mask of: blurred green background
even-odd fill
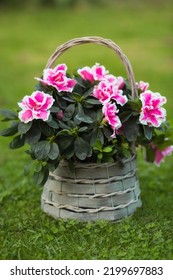
[[[0,0],[0,108],[15,109],[24,95],[31,94],[36,83],[34,77],[40,77],[49,57],[57,46],[75,37],[88,36],[100,36],[111,39],[120,46],[131,62],[135,75],[136,81],[142,80],[150,83],[151,90],[158,92],[167,97],[168,101],[166,106],[168,117],[172,123],[173,115],[172,105],[173,101],[172,89],[173,71],[173,0],[143,0],[139,1],[135,0],[92,0],[34,0],[27,1],[13,0]],[[55,221],[44,214],[40,208],[40,196],[42,190],[34,186],[30,178],[24,177],[23,172],[23,166],[30,161],[23,149],[12,151],[8,149],[9,139],[1,137],[0,142],[0,236],[0,259],[173,259],[173,206],[172,202],[173,194],[173,162],[172,157],[167,158],[165,163],[159,168],[145,163],[140,152],[138,157],[139,175],[141,185],[143,206],[133,216],[117,224],[102,222],[83,224],[76,221]],[[114,53],[105,47],[92,44],[80,45],[69,50],[58,59],[57,63],[63,62],[67,63],[69,71],[80,66],[92,65],[96,62],[103,64],[116,76],[121,75],[126,76],[125,69]],[[1,122],[0,128],[8,127],[6,123]]]

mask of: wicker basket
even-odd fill
[[[67,219],[67,218],[83,220],[85,221],[102,219],[107,220],[118,220],[130,215],[135,211],[137,207],[141,206],[139,182],[136,175],[136,157],[131,158],[123,161],[123,166],[117,163],[109,164],[76,164],[73,173],[69,170],[67,162],[61,162],[59,166],[55,172],[50,174],[50,177],[45,186],[42,195],[42,207],[45,212],[56,218],[60,218]]]
[[[123,159],[121,164],[117,162],[110,164],[106,163],[102,164],[91,164],[85,163],[79,164],[75,164],[73,173],[69,170],[67,162],[62,161],[57,169],[52,173],[50,173],[47,183],[45,184],[41,198],[41,203],[43,211],[54,218],[73,219],[78,219],[84,221],[94,221],[100,219],[114,221],[119,220],[125,217],[133,214],[137,207],[141,206],[139,183],[136,172],[136,155],[127,160]],[[136,85],[131,64],[120,48],[115,43],[110,40],[98,37],[84,37],[71,40],[57,48],[48,61],[46,68],[51,68],[58,57],[65,51],[73,46],[86,43],[96,43],[111,48],[118,56],[124,64],[132,90],[132,97],[137,97]]]

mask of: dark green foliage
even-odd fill
[[[13,120],[18,118],[18,114],[15,112],[11,110],[7,109],[2,109],[1,108],[0,113],[3,117],[4,119],[1,121],[6,121]]]
[[[80,160],[84,160],[89,156],[92,154],[91,147],[83,138],[79,137],[77,137],[74,143],[74,152],[78,159]]]
[[[143,127],[144,131],[144,134],[147,139],[150,140],[152,139],[154,129],[152,128],[154,127],[149,127],[144,125]]]
[[[0,135],[3,136],[11,136],[15,135],[18,131],[18,122],[16,123],[11,123],[11,125],[9,128],[3,129],[1,132],[0,130]]]

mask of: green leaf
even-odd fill
[[[65,101],[61,96],[60,98],[57,94],[55,95],[56,101],[57,102],[59,107],[64,110],[66,109],[67,105],[66,99]]]
[[[112,132],[108,127],[104,126],[103,129],[104,136],[109,140],[111,139]]]
[[[75,96],[77,96],[73,93],[77,93],[82,94],[83,88],[84,87],[78,84],[76,84],[73,90],[72,96],[76,99]]]
[[[49,127],[49,123],[45,122],[40,122],[40,129],[43,134],[48,137],[50,137],[54,134],[54,130],[50,125]],[[52,122],[51,120],[50,124]]]
[[[47,161],[49,171],[53,172],[58,166],[59,164],[59,160],[56,160],[52,161],[54,160],[51,160]]]
[[[78,105],[78,112],[76,116],[77,119],[83,122],[88,123],[93,123],[93,121],[91,117],[87,115],[85,115],[81,104],[79,102]]]
[[[91,87],[91,88],[83,93],[83,97],[85,98],[89,96],[91,96],[91,95],[93,92],[93,87]],[[88,99],[85,100],[88,101],[90,99],[86,100]],[[100,103],[100,102],[99,101],[99,103]]]
[[[42,169],[38,172],[34,172],[33,177],[34,183],[37,185],[41,185],[44,179],[45,174],[44,173]]]
[[[94,150],[97,150],[101,152],[102,150],[102,144],[100,140],[98,139],[97,139],[93,147]]]
[[[102,109],[98,109],[100,110],[97,110],[96,115],[96,121],[99,122],[103,119],[103,116]]]
[[[25,142],[29,144],[30,145],[31,145],[38,142],[41,136],[41,133],[40,128],[37,124],[33,124],[29,131],[26,132],[25,138]]]
[[[11,149],[16,149],[21,147],[25,144],[25,140],[24,136],[19,135],[15,137],[12,141],[9,146]]]
[[[72,143],[74,139],[72,136],[68,135],[59,135],[57,139],[58,141],[58,145],[61,152],[65,151]]]
[[[150,126],[143,125],[144,133],[145,137],[149,140],[151,140],[153,135],[154,128],[152,127],[148,127]]]
[[[133,114],[133,112],[131,111],[125,111],[120,114],[119,115],[120,119],[122,123],[126,122]]]
[[[41,161],[35,161],[34,164],[34,171],[36,172],[40,172],[42,168],[42,166],[43,166]]]
[[[74,145],[71,145],[71,146],[66,149],[65,149],[63,153],[65,158],[68,160],[73,157],[74,153]]]
[[[83,98],[83,96],[81,96],[80,91],[80,89],[76,92],[73,91],[72,96],[76,102],[81,102]],[[81,92],[82,94],[82,91]]]
[[[13,123],[11,126],[11,127],[4,129],[1,131],[0,130],[0,135],[3,136],[11,136],[15,135],[18,131],[18,123]]]
[[[111,163],[115,162],[114,161],[113,156],[112,158],[112,153],[111,155],[107,153],[105,153],[104,155],[103,153],[102,162]]]
[[[76,101],[72,99],[72,98],[68,96],[64,96],[63,99],[69,101],[71,103],[75,103]]]
[[[103,156],[104,155],[100,152],[97,157],[98,157],[99,160],[102,160]]]
[[[49,122],[47,122],[48,126],[52,127],[50,128],[58,129],[59,127],[58,123],[54,120],[53,119]]]
[[[124,157],[129,158],[131,155],[130,151],[128,149],[124,147],[122,149],[122,153]]]
[[[52,160],[54,160],[58,158],[59,154],[59,148],[57,144],[55,143],[51,143],[50,151],[48,155],[48,157]]]
[[[94,99],[89,98],[91,99],[86,99],[85,102],[89,104],[97,105],[101,105],[101,102],[99,100],[92,98]]]
[[[48,180],[49,174],[49,170],[48,165],[44,166],[43,169],[44,177],[40,184],[41,185],[43,186],[46,182]]]
[[[71,104],[65,109],[64,113],[63,120],[67,120],[71,119],[74,113],[75,109],[75,104]]]
[[[35,157],[39,160],[41,160],[46,159],[49,153],[51,148],[51,144],[47,141],[41,141],[36,144],[34,144],[34,151]]]
[[[112,152],[112,147],[110,146],[106,146],[108,147],[103,148],[103,152],[105,153],[109,153]]]
[[[59,126],[63,129],[70,129],[70,127],[68,125],[61,121],[59,121]]]
[[[76,84],[74,89],[76,89],[76,87],[77,85],[83,88],[87,87],[86,86],[86,81],[80,77],[75,77],[75,78],[77,82],[77,84]]]
[[[50,108],[50,112],[55,113],[57,113],[62,110],[58,107],[54,106],[53,106]]]
[[[75,155],[76,155],[78,159],[83,160],[85,160],[88,155],[89,155],[91,151],[90,152],[91,148],[89,144],[87,143],[89,142],[84,141],[83,138],[79,137],[77,137],[74,143],[74,149]]]
[[[21,134],[25,134],[28,130],[29,132],[30,127],[31,129],[32,123],[32,122],[25,123],[21,122],[20,122],[18,126],[18,132]]]
[[[95,144],[99,139],[99,141],[102,145],[104,142],[104,138],[102,130],[100,128],[96,128],[98,129],[93,130],[91,136],[92,134],[91,138],[90,143],[91,146],[95,145]]]
[[[15,112],[8,109],[2,109],[1,108],[0,113],[5,119],[3,121],[13,120],[18,119],[18,114]]]
[[[126,122],[125,123],[124,130],[125,136],[126,136],[128,141],[132,142],[135,141],[139,131],[139,126],[138,122],[137,124],[138,120],[137,118],[132,118]]]
[[[80,127],[78,130],[78,132],[83,132],[89,129],[88,128],[87,126],[82,126],[84,127]]]
[[[81,115],[77,114],[76,117],[79,121],[81,121],[85,123],[93,123],[93,122],[92,118],[86,115]]]

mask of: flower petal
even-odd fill
[[[28,109],[29,110],[23,110],[19,112],[18,116],[21,121],[25,123],[29,123],[28,122],[33,120],[33,116],[32,111]]]

